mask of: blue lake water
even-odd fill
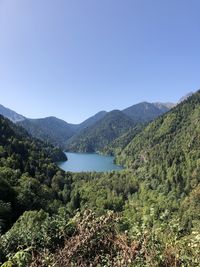
[[[94,153],[74,153],[68,152],[64,154],[66,154],[68,159],[67,161],[58,163],[58,166],[65,171],[76,172],[93,172],[93,171],[97,172],[101,172],[118,171],[123,169],[123,167],[118,165],[114,164],[114,157],[101,155]]]

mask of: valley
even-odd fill
[[[125,166],[119,171],[99,172],[88,171],[87,166],[100,165],[93,159],[100,157],[106,158],[111,165],[114,158],[91,154],[63,153],[57,144],[53,146],[49,140],[43,141],[32,136],[18,124],[12,122],[2,116],[0,118],[0,132],[1,136],[0,145],[0,221],[2,232],[0,239],[0,257],[4,267],[10,262],[14,262],[19,252],[23,255],[23,264],[32,266],[36,262],[39,267],[50,257],[50,266],[64,266],[70,264],[78,263],[81,255],[81,261],[86,267],[98,254],[99,259],[106,256],[108,262],[118,261],[117,254],[123,259],[119,266],[146,266],[150,261],[152,266],[182,266],[198,266],[199,258],[199,236],[200,192],[199,188],[200,156],[199,152],[200,140],[200,90],[175,107],[149,122],[133,123],[132,119],[120,111],[107,112],[95,123],[71,137],[75,139],[79,135],[81,140],[87,135],[91,134],[87,142],[80,142],[75,148],[79,151],[94,151],[98,149],[115,156],[117,164]],[[59,163],[60,170],[54,162],[64,162],[75,166],[74,170],[65,168],[65,163]],[[55,118],[46,125],[40,122],[43,126],[51,128],[54,124]],[[71,160],[71,156],[76,157],[85,156],[83,161]],[[111,259],[107,254],[108,249],[113,253]],[[103,136],[104,140],[97,141],[99,136]],[[94,231],[89,230],[88,225],[92,225]],[[81,246],[74,247],[77,243],[81,241]],[[59,120],[64,129],[66,124]],[[138,247],[136,251],[131,244]],[[109,132],[105,130],[109,124]],[[69,257],[65,257],[66,253],[70,253]],[[98,248],[95,253],[89,253]],[[8,259],[7,254],[13,255]],[[152,247],[155,248],[152,256]]]
[[[124,1],[108,0],[67,1],[38,0],[0,0],[0,221],[0,267],[200,267],[200,64],[200,28],[200,0],[187,1],[131,0]]]
[[[6,117],[17,124],[23,127],[28,133],[36,138],[52,144],[66,151],[83,152],[102,152],[112,142],[135,127],[147,123],[168,111],[175,105],[173,104],[155,103],[141,102],[143,103],[136,104],[121,111],[119,110],[114,110],[109,112],[101,111],[79,124],[74,124],[68,123],[55,117],[49,117],[38,119],[29,119],[3,106],[0,107],[0,114]]]

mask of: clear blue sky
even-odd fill
[[[0,0],[0,103],[28,117],[42,117],[53,115],[70,122],[79,122],[100,110],[121,109],[141,101],[176,101],[183,95],[192,90],[197,90],[200,86],[200,0],[194,0],[39,0]]]

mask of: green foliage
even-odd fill
[[[8,261],[4,263],[1,267],[27,267],[30,263],[32,259],[32,257],[30,253],[29,252],[30,249],[29,248],[21,251],[18,251],[17,253],[12,256],[10,256]]]
[[[143,102],[138,104],[137,104],[127,108],[124,111],[123,109],[123,113],[130,117],[135,123],[146,123],[151,121],[164,113],[165,113],[171,109],[166,105],[161,103],[153,103]]]
[[[138,190],[139,186],[137,180],[134,176],[127,176],[126,172],[122,171],[123,172],[116,172],[101,174],[95,173],[91,175],[87,174],[80,174],[76,176],[76,179],[74,179],[73,189],[71,198],[72,202],[75,194],[76,198],[78,195],[78,206],[76,205],[75,209],[79,208],[82,210],[89,208],[96,211],[97,214],[103,214],[107,210],[112,210],[118,212],[122,211],[124,205],[130,194],[132,194]]]
[[[150,188],[155,189],[152,182],[155,181],[157,190],[163,194],[173,193],[177,199],[177,197],[182,197],[191,191],[193,187],[199,183],[199,177],[198,173],[199,169],[199,163],[200,153],[197,148],[200,144],[200,93],[198,92],[187,100],[187,101],[179,105],[170,112],[159,118],[148,125],[142,132],[138,134],[120,154],[117,161],[126,165],[129,169],[133,169],[139,179],[145,181],[146,187],[149,182]]]
[[[120,154],[121,152],[132,140],[144,127],[144,125],[140,124],[135,127],[131,129],[124,134],[120,136],[120,137],[116,139],[107,146],[103,148],[102,152],[105,154],[114,155],[116,156]]]
[[[94,213],[87,209],[84,213],[78,213],[73,219],[76,228],[74,234],[69,238],[65,240],[64,246],[54,253],[51,253],[45,250],[36,255],[33,259],[31,266],[79,266],[114,266],[129,267],[135,252],[131,247],[126,236],[122,236],[118,234],[116,225],[118,221],[118,217],[112,212],[108,212],[104,215],[100,217],[96,217]]]
[[[129,130],[134,126],[134,122],[127,116],[120,111],[115,110],[106,114],[103,118],[93,125],[83,130],[79,133],[75,135],[70,139],[68,141],[67,149],[71,151],[90,152],[94,152],[99,151],[109,144],[114,140],[125,133]]]
[[[0,248],[4,255],[14,254],[18,249],[23,249],[30,248],[40,250],[47,249],[51,250],[56,248],[58,245],[62,245],[65,237],[73,233],[73,224],[69,222],[69,214],[66,209],[62,208],[57,212],[59,213],[50,217],[48,213],[44,212],[43,210],[37,211],[26,211],[17,221],[10,230],[0,237]]]
[[[0,213],[0,224],[2,232],[0,239],[0,253],[1,261],[9,260],[6,264],[12,266],[15,253],[20,252],[17,257],[21,261],[26,258],[25,250],[31,247],[32,257],[30,266],[101,266],[160,267],[164,266],[191,267],[198,267],[200,260],[199,256],[200,238],[200,150],[200,91],[171,111],[151,123],[144,128],[126,129],[123,136],[115,140],[112,146],[106,148],[117,156],[117,161],[128,167],[120,172],[100,173],[65,173],[59,170],[53,162],[56,157],[62,156],[61,152],[54,148],[30,137],[21,129],[4,119],[0,117]],[[106,142],[97,140],[94,147],[103,147]],[[115,120],[108,126],[114,130]]]
[[[37,138],[42,140],[46,142],[47,141],[52,144],[59,147],[64,148],[66,144],[67,139],[71,137],[75,132],[74,126],[69,124],[64,121],[54,117],[46,117],[48,118],[40,119],[26,119],[17,123],[20,125],[28,131],[28,133]]]
[[[77,126],[78,128],[77,129],[79,133],[80,131],[89,127],[93,125],[102,119],[107,113],[106,111],[101,111],[97,113],[94,116],[90,117],[78,125]]]
[[[39,209],[41,208],[48,209],[48,204],[54,196],[54,192],[49,186],[50,181],[59,169],[53,164],[54,161],[67,159],[65,156],[60,150],[49,145],[45,144],[38,140],[31,138],[22,128],[18,127],[0,115],[0,133],[1,137],[0,142],[0,152],[2,156],[0,158],[0,211],[1,231],[7,230],[10,226],[10,225],[23,211],[31,209]]]

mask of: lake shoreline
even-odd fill
[[[96,152],[86,153],[88,152],[64,152],[67,157],[67,161],[62,162],[58,162],[56,163],[59,168],[67,172],[81,173],[82,172],[103,172],[101,173],[116,171],[120,171],[124,169],[124,167],[116,164],[114,162],[114,156],[104,155],[100,154]]]

